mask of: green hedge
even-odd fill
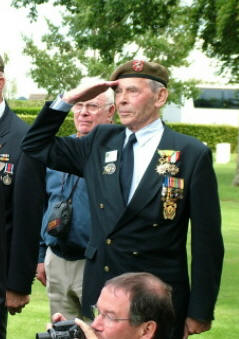
[[[206,142],[208,146],[214,151],[218,143],[231,143],[231,153],[237,152],[238,131],[237,127],[213,125],[198,125],[175,123],[167,123],[167,125],[176,131],[185,134],[193,136],[197,138],[203,142]],[[66,119],[63,124],[58,134],[59,136],[74,134],[75,132],[73,119],[73,115],[71,113]],[[36,116],[35,110],[40,111],[40,107],[38,110],[35,108],[31,108],[31,112],[35,112],[32,114],[22,113],[18,115],[30,125],[35,120]],[[15,110],[17,113],[19,111]]]
[[[238,128],[230,126],[222,125],[211,125],[191,124],[167,123],[167,125],[178,132],[189,135],[193,136],[202,141],[207,143],[207,144],[214,152],[218,143],[231,143],[231,152],[233,153],[237,152],[238,132]]]

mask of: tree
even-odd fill
[[[220,74],[230,73],[230,83],[238,83],[239,79],[239,4],[238,0],[194,0],[192,8],[193,10],[192,20],[194,35],[202,41],[202,50],[210,57],[216,57],[218,60],[220,68]],[[238,136],[238,153],[236,174],[233,181],[233,185],[239,186],[239,133]]]
[[[44,49],[40,49],[31,38],[25,36],[26,46],[23,52],[33,59],[32,77],[39,86],[47,89],[49,94],[54,94],[59,91],[59,87],[67,89],[77,84],[82,75],[92,76],[97,75],[108,78],[113,69],[119,64],[125,61],[142,55],[149,60],[156,60],[163,63],[170,70],[180,66],[187,65],[186,59],[194,43],[194,38],[191,32],[191,22],[188,18],[191,12],[191,7],[181,4],[180,0],[133,0],[129,1],[121,0],[54,0],[53,4],[65,9],[60,27],[56,27],[48,21],[49,33],[43,36]],[[171,80],[171,90],[170,100],[176,103],[180,103],[183,95],[188,97],[195,93],[195,81],[183,82]],[[14,0],[13,4],[17,7],[30,7],[29,15],[33,21],[37,18],[37,5],[49,2],[45,0]]]

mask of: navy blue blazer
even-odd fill
[[[32,284],[35,274],[38,253],[40,230],[42,215],[44,195],[44,181],[45,167],[38,161],[30,158],[23,154],[20,147],[23,137],[30,126],[23,121],[13,112],[9,108],[7,104],[4,113],[0,120],[0,154],[6,154],[10,159],[0,160],[2,165],[0,173],[1,181],[1,191],[4,197],[5,203],[5,208],[1,203],[0,208],[0,214],[5,215],[6,219],[5,229],[6,233],[6,237],[4,241],[1,240],[2,247],[6,248],[7,252],[7,279],[6,283],[1,278],[0,286],[19,293],[26,294],[30,294]],[[4,162],[9,164],[13,171],[10,183],[5,184],[2,179],[5,175]],[[4,258],[0,257],[1,265]]]
[[[187,315],[195,319],[208,320],[213,319],[213,312],[219,289],[223,257],[223,244],[221,232],[221,220],[216,178],[213,170],[211,152],[204,144],[192,137],[180,134],[166,127],[159,145],[129,205],[125,206],[119,183],[119,167],[125,134],[125,127],[116,125],[99,125],[90,133],[86,136],[78,139],[54,137],[63,121],[67,113],[53,110],[46,104],[23,141],[23,150],[29,155],[41,161],[49,167],[83,176],[87,182],[92,216],[92,234],[85,254],[87,259],[84,281],[83,296],[83,307],[86,315],[90,316],[89,305],[96,302],[104,282],[108,279],[123,272],[136,271],[147,271],[153,273],[172,285],[180,284],[187,289],[189,284],[186,247],[189,220],[191,224],[191,247],[192,253],[190,293],[187,302]],[[180,151],[180,158],[176,163],[180,172],[174,176],[184,179],[183,199],[177,201],[176,216],[171,220],[163,218],[162,185],[165,175],[159,174],[156,170],[160,157],[157,150],[171,150]],[[115,170],[112,174],[105,170],[106,163],[105,158],[106,152],[117,150],[117,158],[114,162]]]

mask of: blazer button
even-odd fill
[[[104,266],[104,270],[105,272],[109,272],[110,270],[109,266]]]
[[[159,225],[156,223],[151,226],[156,227]]]
[[[104,208],[104,204],[102,203],[100,203],[99,206],[102,210]]]
[[[135,251],[131,253],[134,255],[138,255],[138,253],[139,252]]]
[[[106,244],[109,245],[113,242],[112,241],[109,237],[107,240],[106,238]]]

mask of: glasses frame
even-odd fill
[[[100,311],[97,306],[98,305],[91,305],[91,309],[94,319],[95,319],[99,316],[100,316],[104,319],[107,319],[113,323],[115,322],[122,321],[130,321],[130,318],[114,318],[108,314],[106,313],[100,312]]]
[[[80,114],[83,112],[84,108],[86,108],[86,111],[91,114],[97,114],[101,108],[102,108],[108,105],[112,105],[109,103],[108,103],[100,105],[96,103],[80,103],[82,105],[82,108],[81,109],[77,109],[77,112],[74,113],[75,115]],[[95,111],[93,112],[91,112],[90,108],[89,110],[89,105],[91,105],[97,107]],[[79,103],[74,104],[76,105],[79,104]]]

